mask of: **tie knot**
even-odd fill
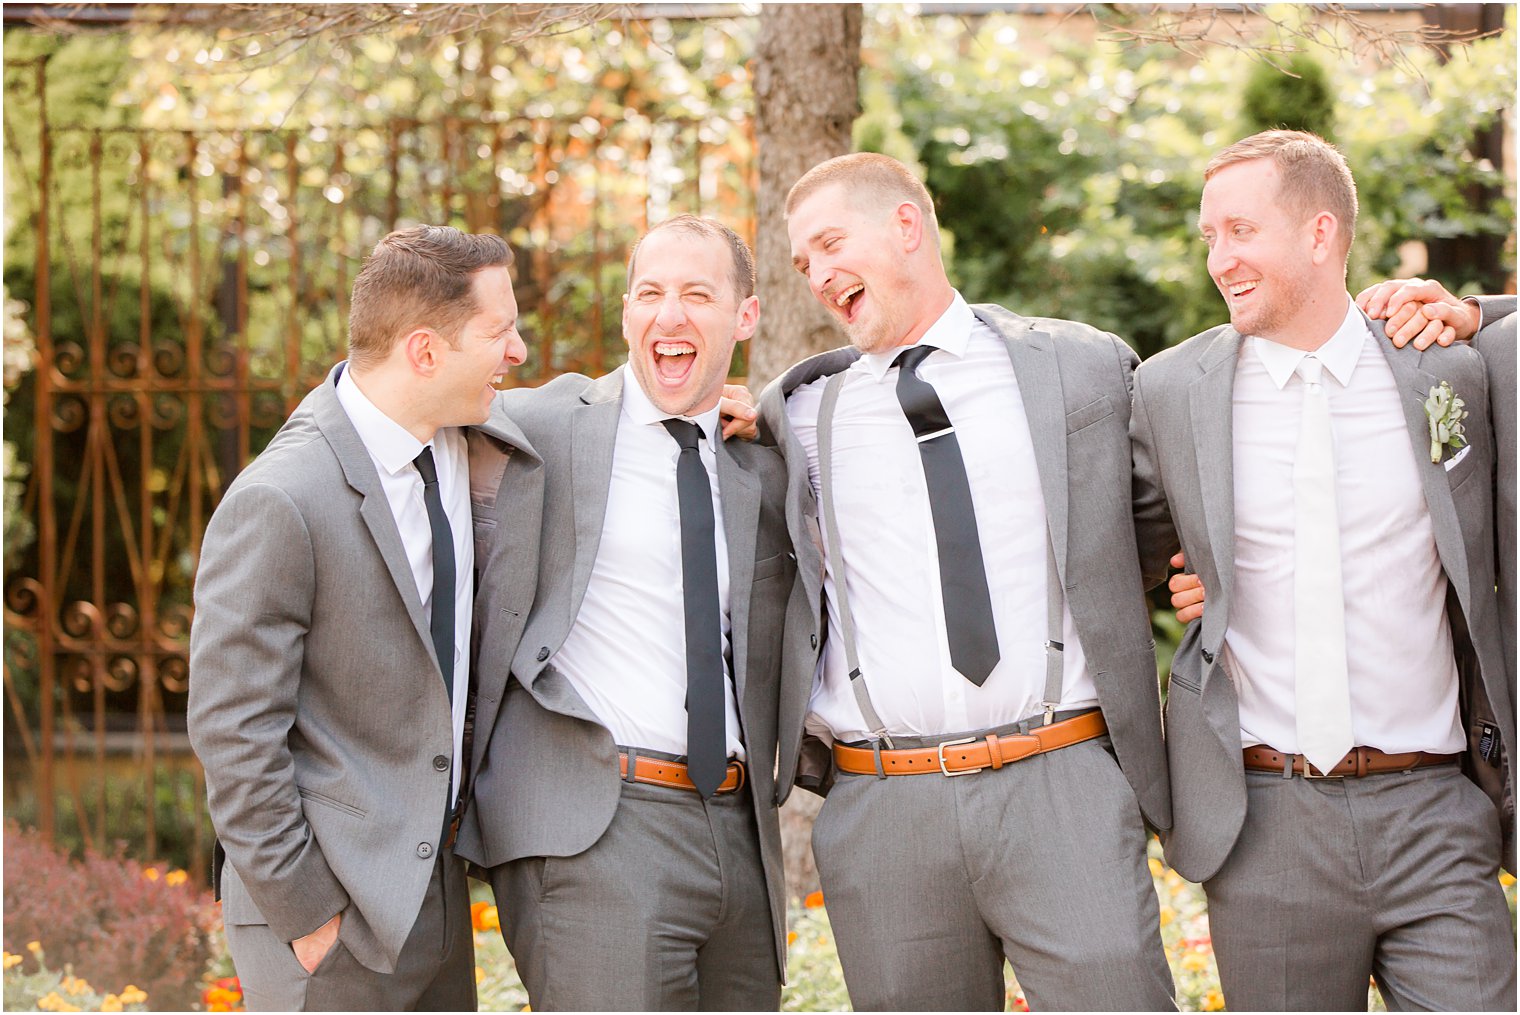
[[[1296,368],[1296,372],[1307,385],[1318,385],[1322,382],[1323,363],[1312,355],[1305,355]]]
[[[902,350],[898,355],[895,362],[903,370],[916,374],[917,369],[924,359],[936,350],[936,346],[924,345],[918,345]]]
[[[434,459],[431,446],[426,446],[412,462],[423,479],[425,486],[437,484],[438,480]]]
[[[699,441],[703,434],[701,429],[696,423],[674,418],[669,418],[661,422],[683,451],[698,449]]]

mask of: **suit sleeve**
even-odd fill
[[[216,511],[206,531],[195,588],[196,613],[191,636],[188,726],[191,742],[205,770],[211,817],[228,859],[240,875],[254,903],[275,933],[287,942],[314,931],[348,904],[348,895],[331,870],[304,814],[288,740],[296,725],[305,637],[311,622],[316,575],[311,539],[300,511],[285,492],[273,486],[253,484],[231,491]]]
[[[1133,512],[1142,573],[1145,586],[1150,589],[1166,579],[1170,557],[1180,548],[1163,483],[1152,424],[1143,393],[1143,372],[1137,372],[1133,378],[1130,426],[1132,458],[1132,482]]]
[[[1469,296],[1467,299],[1476,304],[1480,310],[1480,331],[1487,328],[1501,319],[1516,312],[1517,308],[1517,297],[1514,295]]]

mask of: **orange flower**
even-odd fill
[[[823,892],[820,890],[815,890],[807,895],[804,900],[804,907],[810,909],[821,908],[824,904]]]
[[[787,945],[790,946],[797,940],[798,934],[794,931],[789,931],[787,935]]]
[[[143,875],[147,880],[154,881],[158,881],[160,877],[160,871],[155,867],[149,867],[143,870]]]
[[[181,869],[177,869],[168,873],[164,879],[166,884],[170,886],[178,886],[187,882],[188,878],[187,872]]]
[[[471,915],[472,925],[475,931],[500,930],[499,914],[498,907],[485,901],[481,901],[471,904]]]

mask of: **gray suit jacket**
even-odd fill
[[[1174,826],[1166,842],[1167,861],[1188,880],[1205,881],[1218,871],[1232,849],[1244,817],[1246,801],[1236,688],[1219,662],[1229,623],[1234,586],[1233,383],[1241,335],[1222,325],[1148,359],[1136,372],[1132,421],[1136,525],[1147,582],[1164,579],[1167,559],[1180,546],[1209,594],[1204,616],[1188,626],[1174,660],[1166,709],[1167,750],[1172,777]],[[1380,340],[1399,386],[1408,393],[1403,405],[1442,564],[1449,581],[1448,612],[1458,653],[1462,717],[1471,748],[1464,770],[1488,793],[1499,810],[1506,856],[1513,856],[1514,778],[1509,761],[1514,743],[1515,718],[1506,682],[1494,592],[1492,500],[1492,437],[1488,417],[1488,391],[1482,361],[1470,348],[1397,349]],[[1465,427],[1472,451],[1450,470],[1430,462],[1428,430],[1422,406],[1430,389],[1444,379],[1464,398],[1470,414]],[[1499,729],[1503,747],[1495,765],[1479,756],[1478,744],[1484,724]],[[1381,322],[1371,322],[1381,340]]]
[[[1160,830],[1171,826],[1169,780],[1161,738],[1159,692],[1148,608],[1143,594],[1129,501],[1129,387],[1137,356],[1119,338],[1070,321],[1022,317],[995,305],[975,305],[974,313],[1005,340],[1025,405],[1060,575],[1120,764],[1136,794],[1146,821]],[[824,629],[822,602],[824,551],[806,455],[789,426],[784,400],[798,386],[847,368],[859,355],[853,348],[843,348],[804,360],[770,385],[761,396],[761,443],[774,443],[786,457],[790,489],[787,516],[798,558],[798,582],[789,608],[780,720],[778,794],[783,800],[794,778],[808,787],[826,791],[830,780],[828,747],[802,733]]]
[[[452,735],[449,704],[414,578],[376,468],[335,394],[342,363],[300,405],[265,451],[236,478],[210,521],[201,551],[190,650],[189,733],[205,771],[212,819],[228,860],[220,878],[225,921],[268,925],[280,938],[293,941],[342,911],[341,939],[357,959],[372,970],[391,971],[418,913],[434,863],[448,800]],[[495,462],[494,477],[504,490],[539,464],[521,434],[499,415],[467,435],[472,460]]]
[[[1516,441],[1516,296],[1478,297],[1483,316],[1483,328],[1473,339],[1472,344],[1483,356],[1488,375],[1490,414],[1495,440],[1495,483],[1496,573],[1500,623],[1503,639],[1509,691],[1512,704],[1516,699],[1516,594],[1517,540],[1516,461],[1518,452]]]
[[[597,380],[567,374],[538,389],[507,392],[504,403],[543,457],[547,475],[536,598],[519,642],[517,617],[485,607],[499,598],[495,586],[510,570],[487,570],[481,590],[480,630],[481,716],[487,715],[486,689],[505,686],[505,700],[491,722],[477,725],[477,769],[471,818],[457,848],[460,854],[486,868],[530,856],[573,856],[594,845],[610,825],[621,794],[614,738],[563,676],[547,663],[569,634],[587,587],[598,550],[610,485],[625,366]],[[783,615],[795,568],[784,522],[785,469],[774,451],[737,441],[717,444],[718,472],[729,558],[731,641],[736,695],[774,924],[778,961],[784,973],[785,890],[777,815],[772,805],[777,693]]]

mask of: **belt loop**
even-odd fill
[[[881,779],[887,778],[884,767],[881,755],[882,745],[882,738],[878,737],[872,741],[873,754],[877,777]]]
[[[1360,747],[1353,747],[1352,753],[1355,758],[1355,772],[1356,776],[1361,777],[1367,775],[1367,752]]]
[[[998,738],[994,733],[988,733],[985,738],[989,748],[989,758],[991,766],[994,770],[1000,769],[1003,765]]]
[[[1283,779],[1291,779],[1293,775],[1293,771],[1295,756],[1290,754],[1283,754]]]
[[[636,747],[629,747],[623,752],[627,762],[624,781],[631,783],[636,782],[636,764],[638,755]]]

